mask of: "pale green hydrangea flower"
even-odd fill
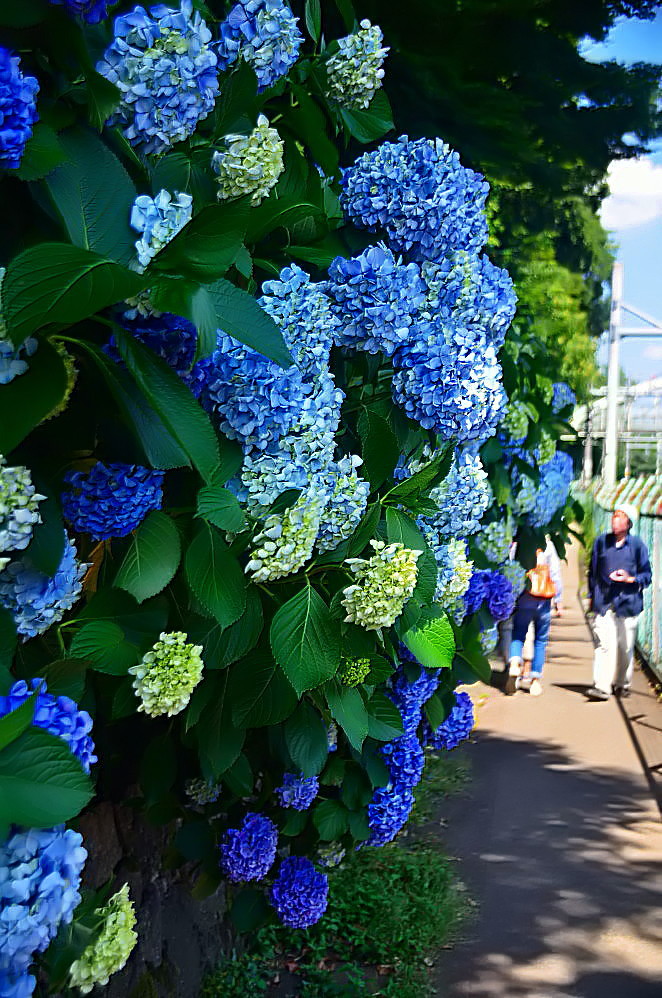
[[[129,896],[129,887],[126,883],[119,892],[111,897],[107,905],[96,910],[95,914],[104,922],[100,936],[84,950],[80,957],[71,965],[69,985],[80,989],[82,994],[88,994],[97,985],[106,985],[110,977],[124,967],[137,941],[137,935],[134,929],[136,918],[132,901]]]
[[[483,527],[476,538],[479,547],[493,565],[500,565],[507,560],[513,538],[513,522],[508,514],[505,519],[493,522]]]
[[[511,438],[515,440],[519,440],[526,436],[528,428],[529,419],[525,403],[519,402],[509,402],[503,420],[503,426]]]
[[[261,531],[254,539],[255,547],[245,570],[257,582],[264,582],[280,578],[296,571],[311,557],[320,526],[321,518],[325,503],[323,498],[303,494],[294,505],[281,514],[273,514],[267,518]]]
[[[525,588],[526,576],[526,571],[522,565],[517,561],[513,560],[500,567],[499,571],[503,575],[510,581],[513,587],[513,592],[518,597]]]
[[[343,684],[349,687],[354,687],[359,685],[365,680],[369,673],[371,668],[371,663],[369,658],[359,658],[357,659],[343,659],[338,673],[338,677]]]
[[[222,782],[208,782],[202,779],[189,779],[185,786],[185,790],[188,797],[195,803],[201,806],[216,802],[220,797],[222,790]]]
[[[540,395],[547,404],[551,402],[553,395],[553,383],[551,378],[538,374],[536,377],[536,387]]]
[[[414,591],[417,579],[417,561],[422,552],[406,548],[400,543],[387,544],[381,541],[370,540],[375,553],[370,559],[350,558],[345,561],[356,577],[358,583],[346,588],[343,592],[342,604],[347,611],[346,622],[353,622],[368,630],[391,626],[401,614],[405,604]]]
[[[390,49],[382,47],[383,35],[378,25],[372,26],[369,20],[361,20],[359,31],[338,40],[339,51],[327,61],[327,96],[347,109],[359,109],[368,107],[376,92],[382,85],[384,75],[383,62]]]
[[[445,610],[450,613],[454,611],[458,602],[468,590],[473,570],[473,563],[467,556],[466,542],[461,539],[451,539],[446,546],[447,558],[451,568],[450,572],[440,573],[439,583],[435,597],[435,601]]]
[[[284,168],[283,156],[284,144],[275,128],[269,126],[268,119],[263,115],[259,115],[255,129],[247,136],[236,134],[226,135],[223,140],[226,147],[224,151],[214,151],[212,158],[212,168],[217,175],[218,189],[218,200],[224,200],[251,195],[253,205],[257,205],[265,198],[276,184]]]
[[[545,464],[551,460],[556,452],[556,442],[550,435],[550,434],[543,430],[541,433],[540,441],[538,446],[539,460],[540,464]]]
[[[187,706],[193,691],[202,678],[203,664],[201,656],[202,646],[187,643],[187,635],[182,632],[162,632],[159,640],[137,665],[127,671],[135,677],[133,687],[136,694],[142,701],[138,710],[153,716],[178,714]]]
[[[35,491],[29,470],[22,466],[7,466],[5,458],[0,454],[0,553],[25,549],[31,541],[34,526],[42,521],[37,505],[46,498]]]

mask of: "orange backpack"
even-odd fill
[[[551,599],[556,595],[556,587],[551,577],[550,568],[546,563],[541,561],[541,557],[544,553],[540,548],[537,552],[538,564],[527,573],[527,577],[530,581],[531,586],[530,591],[531,595],[538,598]]]

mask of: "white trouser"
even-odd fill
[[[594,629],[597,641],[594,658],[594,686],[610,695],[612,686],[629,687],[632,680],[634,661],[634,648],[638,616],[628,617],[619,617],[610,609],[603,615],[597,615],[594,620]]]

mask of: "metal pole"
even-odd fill
[[[620,350],[621,305],[623,288],[623,268],[621,263],[615,261],[612,273],[612,294],[609,336],[609,347],[607,393],[607,411],[603,466],[603,482],[608,487],[613,487],[616,482],[617,469],[618,423],[619,356]]]

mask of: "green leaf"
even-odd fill
[[[197,331],[196,360],[210,355],[216,346],[218,324],[213,300],[205,288],[194,282],[171,277],[161,276],[150,290],[150,298],[155,308],[161,311],[169,312],[192,321]]]
[[[425,712],[429,723],[434,732],[443,722],[450,712],[446,710],[442,697],[437,692],[425,703]],[[453,697],[453,703],[455,702]]]
[[[387,478],[391,477],[400,455],[400,447],[388,423],[384,418],[368,408],[363,408],[359,417],[357,427],[362,443],[362,451],[365,473],[373,489],[379,487]]]
[[[360,142],[367,143],[379,138],[394,128],[392,113],[388,99],[384,91],[380,89],[375,95],[368,108],[364,110],[354,110],[340,109],[340,115],[351,135]]]
[[[164,513],[153,509],[136,530],[113,584],[127,591],[140,603],[162,591],[174,577],[181,558],[181,544],[178,530],[171,518]]]
[[[318,831],[320,838],[325,841],[338,840],[348,828],[348,817],[347,810],[341,802],[336,800],[324,800],[317,804],[313,811],[313,822]]]
[[[370,800],[373,794],[373,789],[368,776],[362,768],[355,763],[350,763],[347,767],[343,777],[341,789],[341,800],[349,810],[353,810],[365,806]]]
[[[51,578],[56,572],[61,562],[65,546],[65,530],[59,507],[55,500],[51,498],[47,498],[38,505],[42,523],[35,526],[32,538],[26,553],[33,567]]]
[[[60,354],[51,343],[41,340],[37,350],[28,362],[28,370],[6,385],[0,387],[0,453],[7,455],[44,419],[60,404],[67,390],[68,378],[67,370]]]
[[[12,28],[21,28],[30,27],[41,22],[50,8],[43,0],[24,0],[19,4],[0,5],[0,25]]]
[[[387,536],[389,543],[400,542],[407,548],[414,550],[425,551],[427,546],[423,535],[412,518],[396,508],[388,507],[386,511]]]
[[[216,312],[217,324],[225,333],[234,337],[285,368],[290,367],[292,362],[280,329],[275,322],[257,303],[253,297],[224,279],[220,279],[213,284],[207,285],[206,289],[213,301]]]
[[[14,741],[28,729],[33,721],[37,697],[39,691],[35,689],[35,692],[17,708],[0,718],[0,752],[8,745]]]
[[[68,326],[80,321],[111,305],[137,294],[145,285],[145,278],[99,255],[64,243],[51,242],[39,244],[23,251],[9,262],[2,287],[3,307],[9,339],[18,346],[32,333],[45,326],[53,324]]]
[[[449,668],[452,664],[455,648],[455,641],[452,628],[445,613],[437,607],[424,611],[415,627],[405,632],[402,637],[403,642],[421,664],[428,668]]]
[[[90,120],[97,131],[102,131],[106,122],[120,102],[122,96],[118,87],[95,70],[87,66],[84,71],[87,87],[87,97]]]
[[[217,846],[215,835],[208,821],[204,818],[197,818],[187,822],[179,828],[175,836],[174,843],[177,850],[188,860],[192,862],[198,862],[203,861],[210,857]]]
[[[298,695],[309,689],[313,689],[334,675],[340,663],[340,647],[338,630],[324,601],[308,582],[305,587],[286,603],[278,609],[272,621],[270,635],[272,648],[275,656]]]
[[[237,727],[253,728],[277,724],[289,717],[297,703],[297,696],[277,663],[270,661],[268,655],[258,654],[247,660],[238,662],[230,672],[229,694],[232,702],[232,718]]]
[[[360,752],[364,741],[368,734],[369,728],[369,717],[363,700],[357,688],[347,688],[335,680],[325,685],[325,693],[328,705],[332,715],[344,731],[351,745]]]
[[[350,33],[353,29],[355,24],[355,14],[351,0],[335,0],[335,4],[343,20],[345,29]]]
[[[150,270],[164,270],[202,281],[213,281],[226,272],[234,263],[243,244],[247,228],[250,203],[247,197],[236,201],[222,203],[205,207],[181,230],[155,258],[150,266]]]
[[[244,887],[238,892],[233,901],[230,911],[230,919],[239,933],[248,933],[253,932],[267,922],[270,917],[272,910],[267,901],[264,892],[254,887]]]
[[[6,690],[2,688],[4,675],[10,679],[10,686],[13,681],[9,671],[16,647],[17,641],[17,633],[12,614],[3,607],[0,607],[0,693],[5,694]]]
[[[236,497],[228,490],[220,486],[212,485],[200,489],[197,500],[197,516],[203,518],[222,530],[237,533],[247,527],[243,511]]]
[[[328,758],[328,746],[327,729],[318,711],[310,704],[304,700],[300,704],[284,725],[284,734],[286,745],[293,762],[301,771],[306,778],[319,774],[323,768]]]
[[[356,841],[362,841],[370,838],[371,830],[368,821],[368,816],[363,808],[359,811],[351,811],[348,815],[349,829],[352,836]]]
[[[78,702],[82,697],[85,687],[85,677],[88,666],[86,661],[79,659],[68,658],[54,661],[39,669],[38,674],[46,680],[48,693],[54,696],[66,696]]]
[[[70,648],[71,657],[84,659],[90,662],[92,669],[117,676],[125,676],[129,668],[137,663],[140,657],[138,648],[126,639],[122,628],[109,619],[87,623],[76,633]]]
[[[81,249],[93,251],[108,259],[127,265],[136,257],[135,243],[137,234],[131,230],[129,223],[131,207],[136,197],[136,188],[122,164],[97,134],[77,130],[63,133],[60,140],[69,160],[53,172],[45,181],[53,202],[63,220],[70,241]]]
[[[224,80],[220,95],[216,103],[215,111],[216,117],[214,132],[216,137],[253,128],[258,105],[257,90],[257,79],[254,69],[246,61],[242,60],[235,64],[235,68],[229,77]]]
[[[93,791],[91,780],[63,740],[37,727],[31,727],[0,752],[0,827],[13,823],[27,827],[45,828],[64,822],[76,816],[91,799]]]
[[[316,43],[319,41],[321,34],[321,11],[320,0],[306,0],[305,11],[305,18],[306,26],[312,40]]]
[[[394,486],[383,498],[382,502],[404,503],[408,500],[429,494],[430,490],[439,484],[447,477],[453,459],[454,449],[449,446],[442,450],[426,465],[413,475]]]
[[[189,586],[205,608],[218,622],[222,627],[228,627],[240,618],[246,606],[246,579],[240,565],[231,553],[217,531],[207,523],[203,521],[188,549],[185,559],[185,570]]]
[[[142,652],[151,648],[157,635],[167,627],[168,605],[164,597],[156,597],[140,605],[125,591],[109,588],[99,590],[77,616],[84,621],[99,620],[110,621],[119,625],[122,629],[127,639],[136,645]]]
[[[400,712],[393,702],[381,691],[377,690],[372,695],[366,706],[368,717],[368,735],[380,741],[388,741],[403,734],[403,726]]]
[[[203,778],[210,782],[216,781],[234,764],[242,749],[245,738],[245,731],[235,726],[232,719],[232,702],[229,692],[229,670],[211,674],[207,679],[212,687],[211,701],[204,711],[195,729]]]
[[[208,669],[217,669],[223,668],[244,657],[257,644],[264,625],[264,619],[261,601],[258,588],[249,584],[246,588],[246,607],[240,618],[227,628],[223,629],[218,625],[209,632],[203,640],[203,658]]]
[[[122,357],[135,381],[159,417],[205,480],[210,481],[219,462],[219,448],[216,436],[208,416],[202,409],[188,388],[165,362],[127,332],[119,327],[115,327],[115,338]]]
[[[232,793],[239,797],[245,797],[252,794],[254,787],[254,778],[250,763],[246,755],[242,753],[233,764],[225,773],[223,777],[223,782]]]
[[[27,144],[19,167],[14,174],[25,181],[35,181],[44,177],[68,157],[55,131],[47,125],[40,122],[35,125],[30,139]]]
[[[314,161],[323,169],[325,174],[330,177],[337,173],[339,157],[337,144],[328,136],[328,119],[318,104],[305,87],[292,83],[291,88],[296,103],[284,111],[283,118],[287,126],[298,140],[309,149]]]

